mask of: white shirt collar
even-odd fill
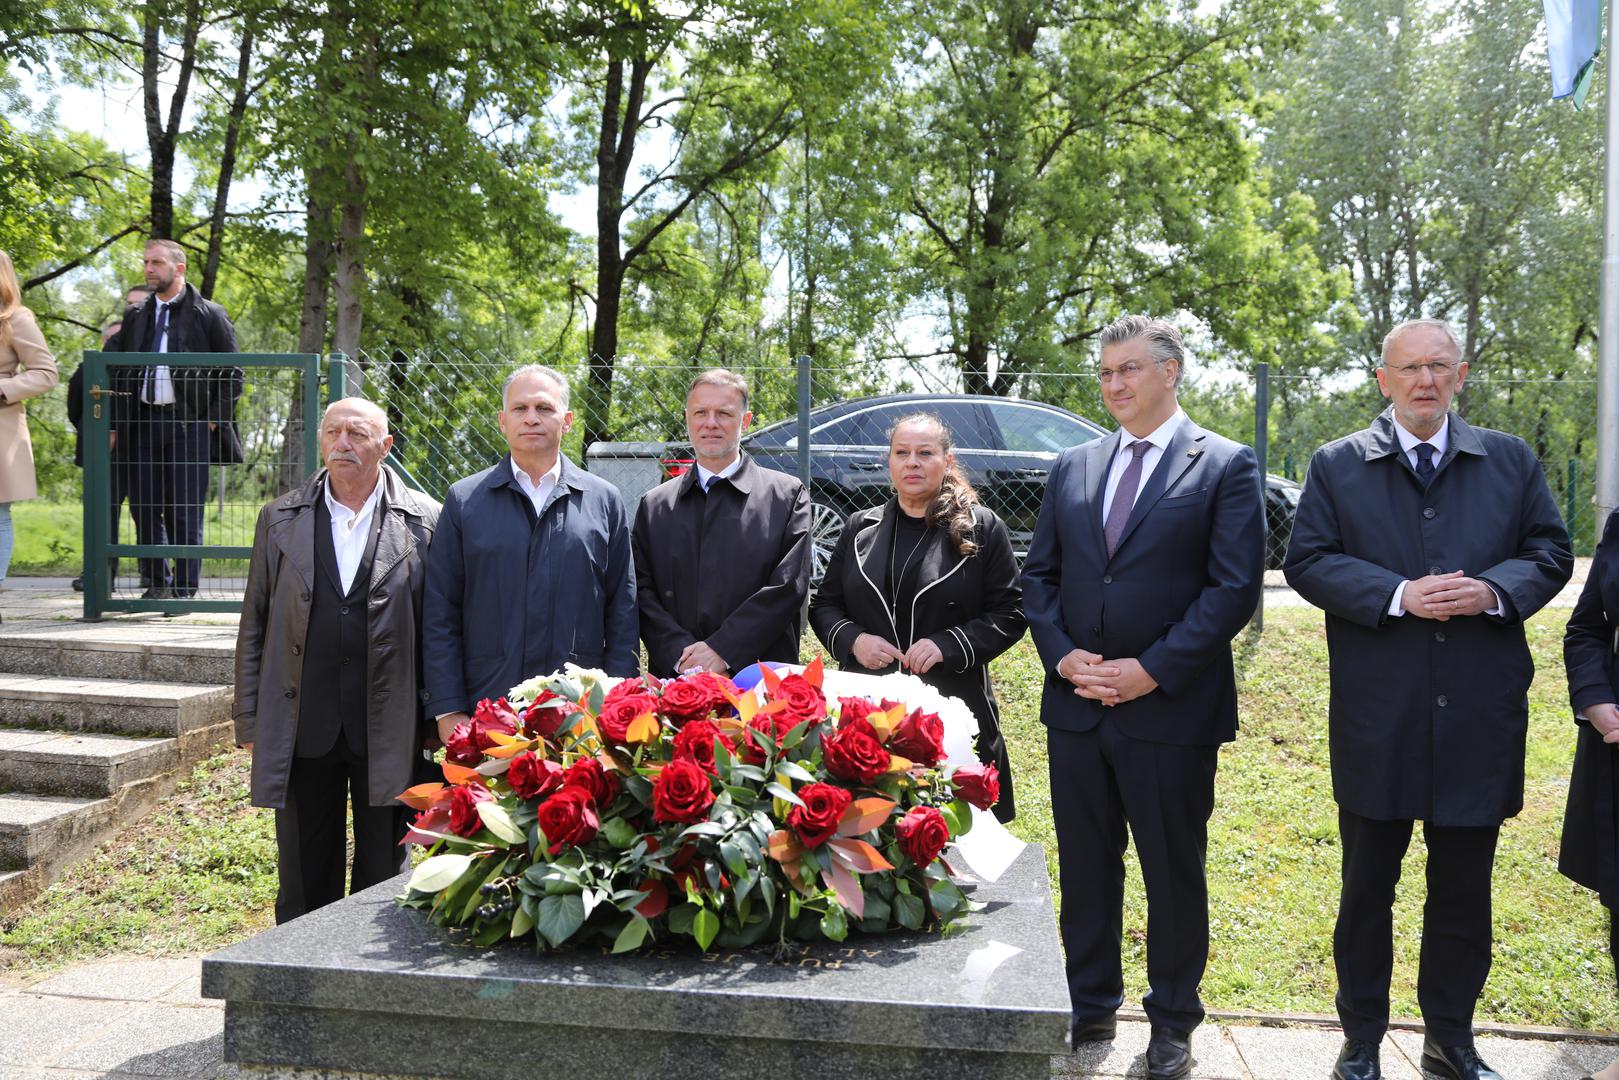
[[[1427,442],[1435,448],[1435,464],[1444,455],[1448,447],[1448,413],[1443,421],[1439,430],[1431,437],[1424,440],[1410,432],[1400,423],[1397,413],[1394,417],[1394,428],[1402,450],[1408,455],[1414,454],[1414,449],[1420,442]]]
[[[1121,427],[1120,434],[1119,453],[1125,452],[1131,444],[1137,441],[1146,441],[1160,451],[1164,450],[1181,423],[1187,419],[1183,409],[1177,406],[1175,412],[1163,423],[1151,432],[1142,440],[1138,440],[1128,431]]]
[[[334,525],[343,524],[350,531],[358,527],[361,522],[368,518],[378,504],[383,486],[380,469],[377,482],[358,512],[352,510],[334,497],[329,474],[323,486],[324,497]]]
[[[698,484],[706,491],[711,481],[717,478],[728,478],[736,473],[741,468],[742,458],[740,454],[728,465],[717,472],[711,472],[699,464],[695,465],[698,475]]]
[[[528,476],[517,464],[514,457],[510,458],[512,472],[519,485],[526,491],[531,493],[543,487],[553,487],[559,482],[562,468],[562,456],[559,451],[552,467],[538,478],[531,480]]]

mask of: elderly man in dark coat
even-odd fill
[[[1344,1080],[1380,1077],[1378,1048],[1387,1028],[1392,957],[1392,905],[1414,820],[1422,820],[1429,854],[1418,996],[1426,1027],[1423,1066],[1440,1075],[1475,1080],[1497,1076],[1474,1051],[1471,1019],[1491,963],[1491,868],[1500,824],[1521,810],[1531,662],[1523,626],[1570,579],[1570,541],[1533,452],[1516,437],[1468,425],[1447,408],[1468,374],[1453,332],[1439,320],[1419,320],[1396,326],[1384,341],[1377,383],[1393,404],[1367,429],[1322,447],[1312,459],[1283,571],[1300,596],[1325,610],[1331,670],[1330,751],[1343,850],[1343,885],[1334,943],[1339,983],[1338,1010],[1347,1037],[1333,1075]]]
[[[799,653],[800,619],[811,573],[810,498],[798,478],[760,467],[740,450],[740,438],[751,420],[746,380],[732,372],[716,368],[698,375],[689,388],[684,411],[696,461],[690,470],[647,493],[638,506],[632,536],[641,632],[652,673],[665,677],[698,668],[730,674],[760,660],[797,663]]]
[[[1236,737],[1237,699],[1231,641],[1252,616],[1262,588],[1264,523],[1259,472],[1253,450],[1198,427],[1177,404],[1187,358],[1179,332],[1165,320],[1128,315],[1102,330],[1100,376],[1104,403],[1121,427],[1115,434],[1061,452],[1052,469],[1022,578],[1025,613],[1045,670],[1040,719],[1045,723],[1062,898],[1060,915],[1076,1042],[1112,1039],[1123,990],[1121,960],[1124,851],[1133,834],[1145,885],[1149,913],[1146,1012],[1152,1024],[1146,1063],[1150,1080],[1171,1080],[1191,1074],[1190,1033],[1205,1018],[1198,991],[1209,949],[1205,860],[1219,745]]]
[[[258,519],[237,642],[234,714],[237,742],[252,751],[252,804],[275,809],[279,878],[276,917],[279,924],[344,897],[345,804],[351,801],[354,829],[353,891],[360,891],[404,870],[407,811],[394,797],[413,784],[425,739],[432,735],[419,698],[421,663],[420,613],[428,550],[440,508],[433,499],[410,488],[381,463],[392,442],[384,412],[368,400],[353,398],[332,403],[324,415],[319,439],[326,467],[301,487],[265,506]]]
[[[617,488],[571,463],[559,448],[573,421],[566,378],[550,368],[529,364],[507,377],[498,423],[511,451],[498,464],[451,486],[430,554],[424,613],[426,652],[426,704],[445,743],[482,698],[498,698],[529,677],[552,673],[570,662],[623,677],[638,672],[636,595],[628,518]]]

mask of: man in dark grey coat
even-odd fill
[[[407,811],[394,797],[413,784],[425,739],[431,734],[419,697],[421,662],[420,613],[428,553],[439,505],[380,464],[392,443],[383,410],[361,398],[333,402],[323,417],[320,439],[326,469],[262,510],[257,525],[237,642],[234,715],[237,742],[252,752],[252,804],[275,808],[279,878],[276,917],[279,924],[344,897],[345,804],[351,801],[355,840],[351,890],[357,892],[404,870]]]
[[[698,668],[730,674],[761,660],[797,663],[802,605],[808,593],[811,567],[810,500],[804,484],[794,476],[761,468],[740,451],[740,438],[751,420],[746,380],[734,373],[716,368],[696,376],[688,391],[684,411],[696,461],[690,470],[647,493],[638,506],[632,537],[641,633],[652,672],[665,677]]]
[[[426,706],[445,742],[483,698],[498,698],[528,678],[553,672],[569,662],[623,677],[638,672],[636,593],[627,516],[617,488],[571,463],[559,448],[573,421],[566,378],[550,368],[530,364],[507,377],[498,422],[511,450],[496,466],[455,483],[448,493],[430,555],[424,609]]]
[[[1455,335],[1442,320],[1417,320],[1396,326],[1385,339],[1376,379],[1392,406],[1367,429],[1322,447],[1312,459],[1283,571],[1300,596],[1325,610],[1331,670],[1330,748],[1343,851],[1343,885],[1334,943],[1339,985],[1337,1003],[1346,1038],[1334,1075],[1341,1080],[1368,1080],[1381,1076],[1378,1049],[1388,1025],[1393,900],[1414,820],[1422,820],[1428,850],[1426,907],[1417,994],[1427,1029],[1422,1065],[1439,1075],[1474,1080],[1497,1077],[1474,1051],[1471,1019],[1491,963],[1491,868],[1500,824],[1522,808],[1528,689],[1534,673],[1523,624],[1568,581],[1573,567],[1569,539],[1533,452],[1517,437],[1467,425],[1447,408],[1468,374]]]

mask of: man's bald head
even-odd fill
[[[360,397],[349,397],[333,402],[324,413],[319,434],[322,457],[332,477],[344,487],[355,485],[367,494],[376,483],[382,461],[393,444],[385,412],[373,402]]]

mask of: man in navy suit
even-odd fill
[[[1051,472],[1023,576],[1025,612],[1046,672],[1041,711],[1046,730],[1062,899],[1061,923],[1073,1014],[1073,1042],[1111,1040],[1123,994],[1121,959],[1124,850],[1133,832],[1148,900],[1147,966],[1150,989],[1142,1003],[1153,1028],[1147,1056],[1149,1078],[1170,1080],[1190,1074],[1190,1034],[1205,1016],[1197,992],[1209,952],[1205,858],[1218,746],[1236,736],[1237,699],[1230,643],[1256,609],[1263,579],[1264,517],[1256,458],[1250,449],[1197,427],[1179,407],[1176,394],[1187,364],[1180,334],[1166,320],[1127,315],[1102,331],[1100,377],[1104,403],[1121,426],[1117,434],[1062,452]]]

